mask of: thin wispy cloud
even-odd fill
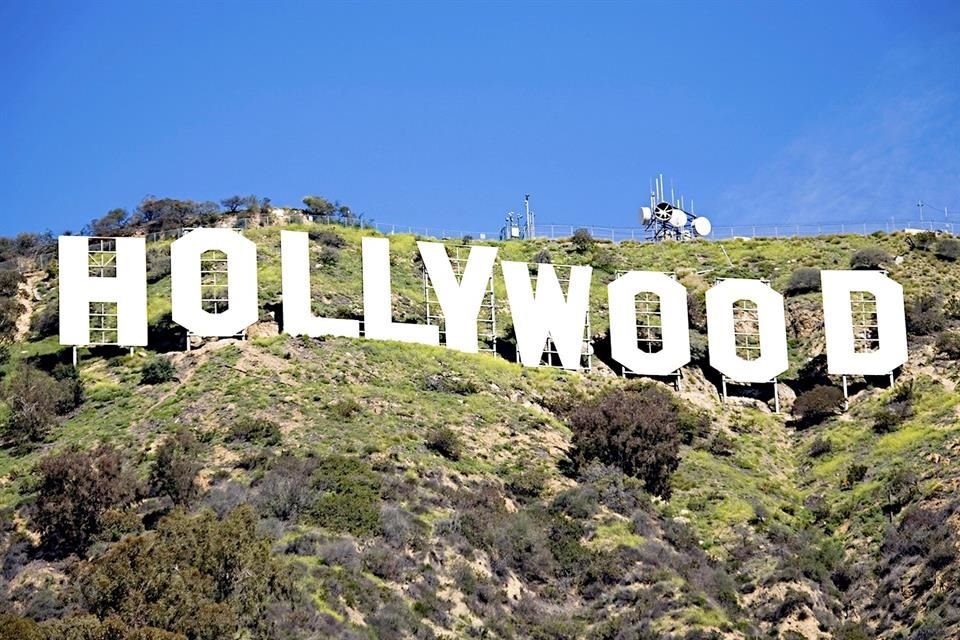
[[[918,200],[925,200],[924,219],[943,218],[943,206],[954,211],[950,218],[960,220],[960,86],[955,78],[926,77],[915,55],[894,53],[882,64],[883,72],[857,104],[834,107],[822,116],[820,124],[802,131],[747,181],[730,187],[719,199],[724,224],[743,222],[800,224],[825,222],[911,220],[919,219]]]

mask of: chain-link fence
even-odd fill
[[[707,240],[810,237],[821,235],[853,234],[866,235],[878,232],[915,231],[945,232],[955,235],[960,225],[960,219],[951,218],[942,220],[900,220],[892,219],[882,222],[851,222],[796,224],[770,224],[714,226]],[[503,230],[468,230],[435,226],[431,227],[352,220],[347,222],[323,220],[316,223],[328,222],[365,229],[373,229],[385,235],[408,234],[429,238],[467,240],[500,240]],[[643,227],[620,227],[547,223],[537,225],[533,238],[559,239],[570,238],[578,229],[585,229],[594,239],[611,241],[617,243],[626,241],[643,242],[652,240],[652,231]],[[54,253],[46,253],[30,259],[22,258],[0,263],[0,267],[22,270],[43,269],[56,257]],[[147,233],[145,237],[148,242],[178,238],[196,227],[183,227]],[[237,219],[231,228],[238,229],[268,226],[277,222],[265,219],[257,221]]]

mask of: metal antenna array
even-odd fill
[[[496,341],[497,337],[496,322],[496,300],[493,275],[491,273],[480,307],[478,318],[478,351],[496,353]],[[445,331],[444,316],[428,273],[425,268],[422,273],[425,305],[425,314],[426,324],[439,327],[441,338],[445,342]],[[468,259],[470,246],[458,246],[454,248],[456,254],[450,260],[457,282],[461,281]]]
[[[535,224],[535,213],[530,207],[530,194],[524,194],[524,210],[523,214],[517,214],[513,211],[508,212],[505,218],[505,225],[500,232],[500,240],[529,239],[534,238],[536,233]]]
[[[708,236],[713,228],[708,218],[696,215],[693,208],[693,200],[690,201],[690,212],[685,209],[684,197],[682,193],[677,199],[671,180],[669,201],[665,193],[663,174],[660,174],[650,182],[650,206],[640,208],[640,220],[647,232],[648,239],[655,241],[672,240],[687,240]]]

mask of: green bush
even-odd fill
[[[311,479],[312,488],[319,493],[308,509],[308,516],[315,524],[334,531],[344,531],[360,537],[374,536],[380,532],[380,497],[381,481],[379,475],[359,459],[342,456],[332,456],[319,461]]]
[[[230,426],[229,437],[230,441],[239,441],[258,444],[265,446],[274,446],[281,442],[282,435],[279,426],[270,420],[249,416],[241,416]]]
[[[150,473],[150,487],[155,494],[167,496],[177,505],[187,505],[195,498],[199,491],[196,481],[197,476],[202,468],[201,457],[201,446],[194,434],[183,428],[165,439],[158,448]]]
[[[575,409],[567,419],[573,434],[573,448],[571,456],[576,466],[580,469],[593,460],[620,468],[625,474],[642,479],[648,492],[666,497],[670,495],[670,476],[679,464],[679,449],[681,442],[682,410],[671,394],[653,385],[613,390]]]
[[[884,265],[893,261],[893,258],[885,251],[877,247],[867,247],[856,252],[851,256],[850,263],[851,268],[857,270],[869,270],[882,269]]]
[[[577,253],[584,254],[591,250],[594,245],[594,241],[589,231],[585,228],[578,228],[573,234],[571,241]]]
[[[343,248],[346,244],[345,238],[333,231],[322,229],[320,230],[312,230],[308,232],[308,236],[311,241],[318,243],[325,247],[329,247],[335,249]]]
[[[947,320],[944,311],[944,300],[938,295],[932,294],[930,295],[919,295],[909,302],[906,309],[906,325],[910,334],[923,336],[935,334],[945,327]]]
[[[20,316],[24,311],[23,306],[14,298],[10,298],[0,297],[0,344],[9,344],[15,339],[17,331],[17,322]]]
[[[831,452],[833,448],[832,441],[827,438],[818,436],[811,444],[807,454],[812,458],[816,458]]]
[[[844,397],[842,391],[837,387],[826,385],[818,385],[812,389],[799,395],[794,403],[793,412],[803,422],[809,424],[816,424],[840,411],[844,405]]]
[[[948,330],[940,332],[937,336],[935,345],[937,353],[954,360],[960,360],[960,333]]]
[[[427,448],[450,460],[455,461],[459,460],[463,453],[463,447],[459,437],[453,430],[448,427],[440,427],[430,431],[425,444]]]
[[[168,358],[160,356],[154,356],[147,361],[141,369],[141,384],[147,384],[149,385],[160,384],[174,380],[176,377],[176,372],[172,363]]]
[[[548,264],[552,263],[552,257],[549,251],[545,249],[541,249],[533,258],[533,263],[540,264]]]
[[[79,568],[79,590],[90,613],[101,619],[117,616],[126,625],[161,629],[194,640],[219,640],[236,637],[264,640],[271,637],[267,613],[270,606],[282,598],[289,585],[277,561],[271,557],[269,540],[256,533],[257,519],[250,507],[240,506],[220,521],[210,510],[196,516],[177,511],[161,520],[156,530],[122,539],[101,556]],[[165,636],[138,636],[158,639]]]
[[[939,258],[951,262],[957,261],[960,257],[960,240],[953,238],[940,238],[933,246],[933,253]]]
[[[92,450],[71,449],[48,455],[38,463],[36,488],[37,498],[34,521],[44,547],[57,556],[83,551],[103,527],[105,514],[110,510],[121,508],[130,503],[135,495],[135,482],[119,451],[106,445]]]
[[[54,378],[36,368],[26,364],[20,364],[7,379],[3,389],[3,398],[7,405],[7,415],[3,430],[4,437],[11,443],[19,447],[24,447],[41,442],[49,433],[57,422],[58,409],[63,403],[63,389]]]
[[[798,295],[811,292],[820,291],[821,285],[820,270],[815,268],[807,267],[803,267],[794,271],[791,275],[786,286],[784,293],[788,296]]]
[[[849,488],[862,481],[865,477],[868,469],[866,465],[854,463],[847,470],[844,481],[844,487]]]

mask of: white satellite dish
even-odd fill
[[[693,222],[693,227],[698,236],[706,236],[710,234],[712,230],[712,225],[708,218],[700,216],[694,219]]]
[[[651,222],[653,218],[652,210],[648,207],[640,207],[641,221],[644,224]]]
[[[672,227],[678,228],[682,228],[686,225],[687,221],[687,216],[685,212],[678,208],[674,208],[670,219],[670,223]]]

